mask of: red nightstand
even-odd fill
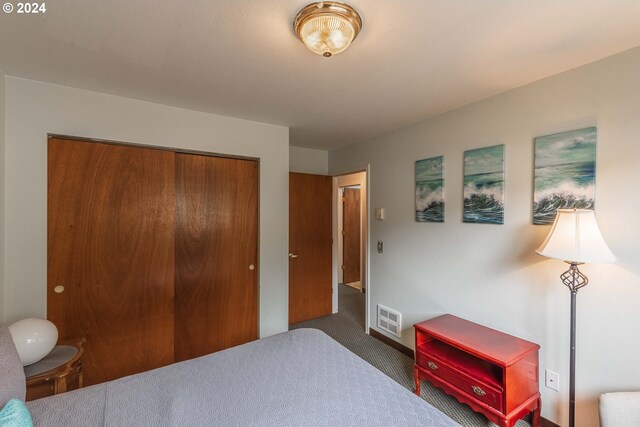
[[[502,427],[511,427],[528,413],[533,412],[532,423],[533,427],[539,427],[541,403],[539,390],[538,367],[538,355],[539,345],[500,332],[451,315],[444,315],[415,325],[415,363],[414,367],[416,394],[420,396],[420,379],[425,379],[454,397],[460,402],[468,405],[474,410],[483,414],[491,421]]]

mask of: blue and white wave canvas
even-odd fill
[[[595,204],[596,129],[593,127],[535,138],[535,170],[533,220],[533,224],[552,224],[556,214],[556,209],[593,209]]]
[[[432,158],[416,161],[415,170],[415,176],[416,184],[415,188],[416,210],[416,222],[444,222],[444,187],[443,170],[444,156],[439,156]]]
[[[463,222],[471,223],[504,224],[504,144],[488,147],[465,151],[464,156],[464,189]]]

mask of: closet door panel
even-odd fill
[[[289,250],[292,256],[289,261],[289,325],[332,314],[332,177],[320,175],[290,172],[289,177]]]
[[[48,273],[47,296],[48,318],[59,328],[60,340],[85,337],[85,384],[94,384],[173,363],[174,254],[175,152],[71,140],[50,139],[48,149]]]
[[[175,356],[177,361],[193,358],[257,339],[258,285],[257,245],[258,233],[258,163],[254,161],[176,153],[176,157],[175,300]]]
[[[349,188],[344,188],[343,199],[343,283],[361,282],[360,268],[361,264],[361,212],[360,208],[361,204],[360,193],[361,189]]]

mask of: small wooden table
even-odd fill
[[[539,389],[538,358],[539,345],[500,332],[448,314],[415,325],[415,361],[414,370],[416,394],[420,396],[420,379],[425,379],[454,397],[460,402],[469,405],[474,411],[482,413],[491,421],[502,427],[512,427],[520,419],[532,412],[532,427],[539,427],[541,403]]]
[[[77,389],[83,387],[83,345],[86,341],[85,338],[71,341],[65,345],[58,345],[44,358],[38,362],[24,367],[27,388],[26,395],[26,400],[29,401]]]

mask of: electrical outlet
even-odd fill
[[[556,391],[559,391],[559,374],[553,371],[547,369],[546,371],[545,369],[545,386]]]

